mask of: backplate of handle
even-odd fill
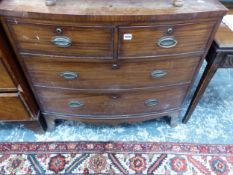
[[[66,80],[73,80],[77,78],[78,78],[79,74],[75,72],[70,71],[67,71],[60,73],[60,76]]]
[[[81,107],[85,105],[81,102],[79,101],[70,101],[68,104],[69,107],[72,108],[80,108]]]
[[[65,48],[69,47],[70,45],[71,47],[72,41],[69,37],[63,36],[54,36],[51,41],[52,43],[58,47]]]
[[[157,43],[158,46],[164,48],[171,48],[176,46],[178,42],[175,37],[171,36],[163,36],[165,37],[161,37]]]
[[[163,70],[156,70],[151,72],[151,77],[154,78],[161,78],[167,75],[167,72]]]
[[[149,99],[144,102],[145,106],[152,107],[153,107],[159,104],[159,100],[155,99]]]

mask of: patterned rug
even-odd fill
[[[214,174],[219,175],[229,175],[233,174],[233,145],[212,145],[163,142],[165,143],[147,142],[53,142],[45,143],[32,142],[30,143],[0,143],[0,174],[37,174],[57,174],[76,175],[81,174],[85,175],[94,174],[107,174],[111,175],[118,174],[141,174],[139,175],[148,174],[171,175],[177,174],[188,175],[210,175]]]
[[[118,125],[113,126],[111,125],[100,125],[88,124],[75,121],[66,121],[57,126],[55,130],[51,132],[47,132],[44,134],[39,134],[27,129],[22,125],[17,124],[0,122],[0,142],[40,142],[63,141],[120,141],[161,142],[183,142],[209,144],[233,144],[233,139],[232,135],[233,131],[233,92],[232,94],[233,86],[233,69],[219,69],[210,83],[202,98],[194,112],[190,120],[187,124],[181,124],[181,121],[192,95],[188,96],[186,103],[179,119],[180,123],[177,127],[171,128],[162,117],[160,120],[153,120],[144,122]],[[204,64],[198,78],[204,70],[206,64]],[[196,86],[198,81],[195,82]]]

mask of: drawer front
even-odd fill
[[[179,57],[181,58],[171,57],[162,59],[146,61],[128,62],[120,61],[117,69],[114,69],[115,64],[111,62],[99,62],[91,63],[77,62],[72,59],[67,58],[65,59],[50,57],[28,56],[29,55],[23,57],[33,84],[33,85],[42,86],[66,88],[81,89],[126,89],[150,87],[169,85],[179,83],[185,83],[190,82],[200,59],[200,56]]]
[[[213,21],[209,23],[187,24],[161,26],[149,27],[120,27],[119,32],[119,39],[120,37],[119,46],[119,57],[123,58],[126,57],[141,57],[146,56],[165,55],[183,53],[191,52],[204,51],[209,37],[212,31],[214,25]]]
[[[15,39],[18,47],[20,51],[31,52],[35,52],[51,54],[58,55],[73,55],[83,57],[112,57],[113,53],[113,29],[110,27],[82,27],[66,26],[58,25],[32,24],[24,24],[19,21],[18,24],[11,22],[8,23]]]
[[[30,117],[24,105],[20,99],[19,95],[16,93],[0,93],[0,120],[13,121],[28,120]]]
[[[77,115],[82,115],[86,116],[91,115],[125,115],[132,114],[145,113],[158,112],[170,109],[179,108],[183,100],[187,90],[188,86],[180,86],[178,87],[168,88],[160,90],[131,91],[106,93],[83,93],[76,91],[64,90],[49,88],[36,88],[42,107],[43,112],[50,112],[66,114]]]
[[[9,89],[7,88],[13,89],[11,88],[15,89],[14,83],[12,81],[9,75],[1,61],[0,59],[0,90],[3,89]]]

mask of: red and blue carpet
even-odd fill
[[[0,143],[0,174],[37,174],[57,174],[76,175],[81,174],[85,175],[92,174],[107,174],[111,175],[116,174],[122,175],[123,174],[148,174],[171,175],[177,174],[188,175],[210,175],[214,174],[219,175],[227,175],[233,174],[233,145],[208,145],[181,143],[131,142],[54,142],[46,143],[30,142],[28,143]]]

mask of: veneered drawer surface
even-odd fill
[[[179,108],[187,91],[188,85],[163,89],[157,90],[133,91],[118,92],[106,93],[83,93],[76,91],[55,89],[51,88],[35,88],[41,103],[43,112],[50,112],[67,114],[78,115],[123,115],[143,113],[157,112],[166,110],[170,109]]]
[[[18,120],[16,121],[24,120],[28,120],[30,117],[24,105],[20,99],[19,95],[16,93],[0,93],[0,120]]]
[[[189,56],[171,57],[160,59],[147,61],[127,62],[122,61],[118,63],[119,68],[115,70],[112,67],[114,63],[112,62],[78,62],[73,59],[66,58],[44,57],[25,55],[23,58],[33,85],[64,88],[81,89],[125,89],[140,88],[162,86],[190,82],[200,59],[200,56]]]
[[[206,44],[211,33],[213,28],[214,24],[213,22],[207,22],[205,23],[189,24],[171,25],[157,26],[151,27],[147,26],[143,27],[138,26],[132,27],[119,27],[119,57],[123,58],[126,57],[141,57],[146,56],[165,55],[182,53],[193,52],[201,52],[205,50]],[[161,46],[158,46],[160,42]]]
[[[113,29],[110,27],[94,27],[96,26],[88,27],[62,26],[62,24],[53,25],[45,24],[36,24],[24,23],[19,20],[18,19],[17,24],[12,21],[8,21],[8,24],[13,34],[13,38],[17,44],[18,48],[22,51],[30,52],[45,53],[57,55],[73,55],[83,57],[112,57],[113,53]]]
[[[12,81],[8,73],[3,65],[1,61],[1,58],[0,61],[0,90],[3,89],[11,88],[12,90],[12,88],[15,89],[15,86]]]

